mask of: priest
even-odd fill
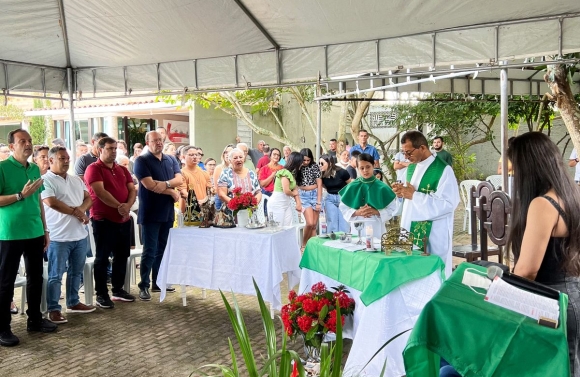
[[[357,158],[357,166],[360,176],[342,189],[339,193],[341,200],[339,208],[345,220],[352,222],[357,220],[366,221],[365,226],[372,226],[373,230],[373,236],[380,239],[382,234],[385,233],[385,223],[390,219],[397,208],[396,205],[395,195],[389,186],[374,176],[374,157],[366,153],[362,153]]]
[[[401,141],[402,145],[401,150],[411,163],[408,168],[406,182],[393,184],[393,190],[398,198],[404,198],[401,222],[401,226],[414,234],[414,241],[417,246],[422,249],[427,241],[427,251],[442,258],[445,265],[445,271],[447,278],[452,272],[452,241],[454,212],[460,200],[458,186],[453,170],[447,163],[438,157],[432,155],[426,138],[420,131],[409,131],[403,135]]]

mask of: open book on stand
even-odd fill
[[[540,324],[548,327],[557,328],[559,319],[559,301],[523,290],[505,282],[502,278],[496,277],[491,284],[485,297],[486,301],[529,317],[535,320]]]

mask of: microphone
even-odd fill
[[[536,294],[556,300],[559,300],[559,291],[539,283],[535,281],[524,278],[504,270],[497,266],[493,265],[489,267],[488,266],[487,275],[492,281],[497,277],[514,286]]]

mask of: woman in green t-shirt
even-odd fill
[[[301,154],[297,152],[292,152],[287,158],[285,167],[277,172],[275,178],[274,189],[272,194],[268,201],[268,211],[273,214],[274,220],[282,226],[292,225],[293,213],[293,209],[301,213],[302,207],[297,187],[297,179],[300,175],[300,168],[304,159]],[[296,202],[295,208],[291,198],[294,198]]]

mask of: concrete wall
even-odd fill
[[[476,145],[470,148],[470,152],[477,154],[474,166],[476,169],[484,178],[490,175],[497,174],[497,167],[500,154],[495,150],[490,142]],[[566,128],[562,120],[558,119],[553,121],[553,125],[550,136],[554,143],[558,143],[564,136],[566,132]],[[563,158],[566,167],[573,147],[571,141],[565,150],[564,147],[569,137],[567,137],[557,145],[563,153]],[[499,150],[501,147],[501,139],[500,141],[501,129],[499,119],[497,119],[493,129],[494,137],[494,142]],[[516,130],[509,130],[508,137],[517,136],[529,131],[527,125],[523,124]],[[570,173],[573,177],[574,172],[574,168],[569,168]]]
[[[228,144],[235,143],[236,131],[236,119],[232,117],[220,110],[206,109],[196,103],[190,111],[189,119],[190,127],[190,143],[203,148],[204,154],[204,160],[210,157],[216,159],[219,164],[221,154],[224,148]]]

